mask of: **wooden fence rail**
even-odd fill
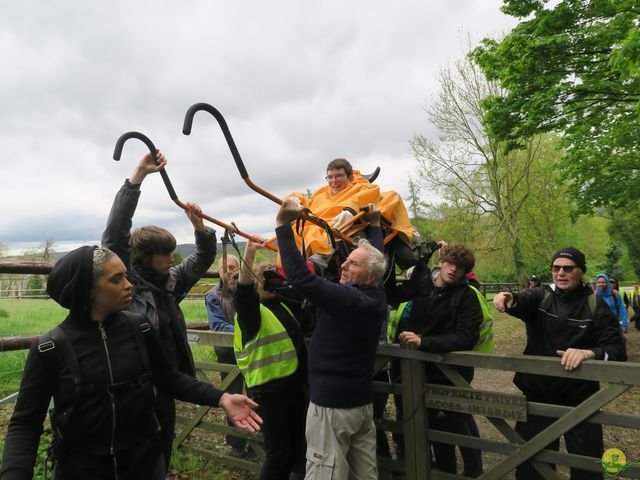
[[[48,275],[53,267],[54,263],[50,262],[11,261],[13,262],[4,261],[0,261],[0,274],[37,274]],[[219,273],[216,271],[208,271],[201,277],[206,278],[219,278]]]

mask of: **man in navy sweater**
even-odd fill
[[[306,479],[321,478],[345,478],[377,479],[375,427],[373,421],[373,387],[374,361],[381,328],[387,316],[387,301],[381,282],[386,268],[379,210],[372,204],[368,206],[367,220],[371,222],[367,232],[369,241],[363,240],[342,265],[339,284],[326,281],[310,272],[305,261],[296,246],[290,223],[299,216],[299,206],[293,199],[285,199],[276,217],[276,232],[282,264],[287,278],[294,288],[318,308],[318,322],[309,346],[309,373],[310,403],[306,422],[307,455]]]

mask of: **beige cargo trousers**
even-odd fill
[[[323,407],[310,403],[308,409],[306,421],[307,459],[305,480],[376,480],[378,476],[376,458],[376,431],[373,419],[373,405],[369,404],[353,408],[340,409]]]

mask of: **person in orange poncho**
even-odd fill
[[[317,216],[328,222],[332,227],[337,228],[350,220],[361,208],[371,203],[376,204],[381,211],[384,218],[390,222],[392,227],[411,239],[413,231],[406,208],[400,196],[395,191],[381,192],[378,186],[370,183],[344,159],[335,159],[328,164],[327,168],[326,185],[318,189],[309,200],[305,195],[297,192],[293,194],[300,202],[302,206],[306,207]],[[307,222],[303,231],[306,254],[309,256],[316,253],[326,255],[331,253],[331,246],[327,234],[322,228]],[[296,235],[296,241],[300,249],[302,243],[300,237]]]

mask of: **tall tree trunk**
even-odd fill
[[[519,236],[516,236],[513,240],[512,246],[512,250],[513,260],[516,272],[516,274],[520,290],[524,289],[526,285],[526,280],[524,261],[522,253],[521,244]]]

